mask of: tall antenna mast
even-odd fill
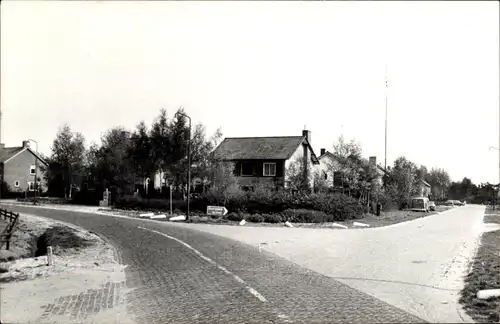
[[[387,62],[385,65],[385,109],[385,156],[384,169],[387,170],[387,101],[388,90],[387,71]]]

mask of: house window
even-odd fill
[[[17,189],[20,185],[20,182],[19,181],[15,181],[14,185]]]
[[[335,171],[333,177],[334,175],[334,186],[342,186],[342,176],[341,172]]]
[[[34,182],[30,181],[28,183],[28,190],[30,191],[34,191]]]
[[[30,175],[34,175],[35,173],[35,169],[36,171],[35,166],[36,165],[31,165],[30,168]]]
[[[263,166],[263,175],[266,176],[276,176],[276,163],[264,163]]]
[[[242,163],[241,168],[241,175],[244,176],[252,176],[253,174],[253,164],[251,163]]]
[[[327,172],[323,171],[324,176],[324,180],[328,180],[328,177]]]

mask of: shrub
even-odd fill
[[[285,219],[291,222],[300,223],[313,223],[330,222],[334,220],[333,216],[327,214],[321,211],[312,210],[304,209],[288,209],[283,212]]]
[[[246,219],[247,221],[257,223],[264,222],[265,219],[264,216],[263,216],[259,214],[252,214],[254,215],[249,215]]]
[[[379,201],[382,205],[382,211],[388,211],[395,210],[399,209],[399,206],[397,202],[393,200],[389,194],[385,192],[383,192],[378,195],[378,203]]]
[[[363,213],[364,209],[362,205],[356,199],[337,193],[321,193],[315,194],[299,192],[295,193],[288,191],[274,191],[267,188],[258,188],[253,192],[245,192],[233,186],[227,189],[223,192],[213,189],[203,194],[201,199],[192,201],[191,210],[196,209],[206,211],[206,205],[212,205],[225,206],[229,211],[256,214],[277,214],[289,209],[296,209],[317,210],[333,216],[335,220],[343,220],[353,218]]]
[[[243,215],[239,213],[232,212],[228,214],[227,213],[226,217],[228,220],[233,221],[238,221],[238,222],[244,219]]]
[[[124,197],[117,199],[113,207],[124,209],[147,210],[170,211],[170,201],[167,199],[145,199],[140,197],[130,196],[124,196]],[[190,209],[193,213],[197,213],[197,212],[205,214],[207,203],[203,197],[198,199],[190,199]],[[172,200],[172,210],[178,210],[182,212],[187,212],[187,200]]]
[[[279,223],[283,222],[283,220],[281,216],[277,214],[265,214],[263,215],[264,219],[264,222],[269,223]]]

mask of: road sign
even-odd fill
[[[216,215],[221,216],[226,215],[228,211],[225,207],[221,206],[207,206],[207,215]]]

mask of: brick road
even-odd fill
[[[71,321],[85,321],[90,315],[98,313],[102,310],[109,309],[124,303],[124,299],[120,292],[125,286],[125,282],[119,283],[114,283],[108,282],[100,289],[90,289],[83,293],[61,297],[51,303],[44,306],[44,312],[40,318],[40,322],[44,322],[49,321],[53,315],[62,316],[66,315]]]
[[[422,323],[423,320],[330,278],[309,270],[269,253],[260,253],[254,248],[232,240],[188,229],[158,225],[152,222],[142,220],[110,217],[76,212],[8,206],[15,212],[24,212],[72,223],[105,236],[119,249],[123,263],[128,265],[126,272],[126,286],[132,290],[126,294],[127,310],[137,323],[323,323],[349,322],[403,322]],[[68,296],[46,307],[45,314],[63,314],[84,319],[87,314],[100,311],[102,307],[112,307],[117,301],[111,292],[115,286],[109,286],[99,290],[90,291],[78,296]],[[138,225],[155,230],[182,240],[244,281],[240,282],[180,243],[158,234],[138,228]],[[266,298],[264,303],[249,292],[248,285]]]

